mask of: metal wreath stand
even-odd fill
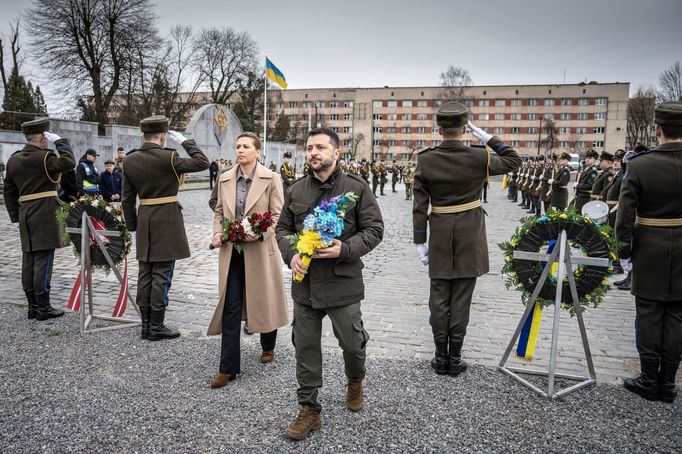
[[[81,228],[66,227],[66,232],[81,236],[81,266],[80,275],[81,283],[79,317],[81,334],[115,330],[140,325],[140,320],[135,320],[94,314],[92,279],[92,267],[90,254],[89,237],[92,235],[119,283],[123,286],[123,278],[116,267],[103,242],[103,237],[120,237],[122,232],[107,230],[96,230],[87,213],[83,211]],[[122,323],[119,325],[95,328],[91,328],[90,324],[95,319],[110,321]],[[126,296],[140,317],[140,310],[126,287],[125,291]],[[86,315],[86,290],[87,289],[88,312]]]
[[[546,262],[539,280],[526,306],[525,311],[499,364],[498,368],[542,396],[552,399],[558,398],[579,389],[596,383],[596,376],[574,277],[572,265],[588,265],[602,267],[609,267],[609,259],[601,258],[570,255],[566,230],[562,230],[556,245],[550,254],[519,251],[514,251],[513,258]],[[558,269],[556,274],[557,286],[555,298],[550,361],[548,371],[515,367],[509,367],[505,365],[526,321],[533,310],[536,301],[554,263],[558,263]],[[579,326],[583,346],[589,372],[589,377],[556,373],[556,362],[559,332],[560,304],[562,298],[563,280],[567,276],[572,297],[572,301]],[[544,376],[548,376],[548,385],[546,392],[518,375],[518,373]],[[576,384],[560,390],[555,390],[555,381],[556,377],[573,380],[580,380]]]

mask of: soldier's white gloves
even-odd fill
[[[416,249],[419,255],[420,260],[424,266],[427,266],[429,262],[428,259],[428,246],[425,244],[416,244]]]
[[[575,183],[572,183],[572,187],[575,188],[577,187],[577,182],[573,182]]]
[[[492,137],[492,135],[491,135],[479,128],[474,125],[470,122],[468,122],[467,125],[473,135],[480,141],[486,144]]]
[[[549,179],[548,182],[548,184],[552,184],[554,183],[554,179]]]
[[[620,259],[620,263],[624,271],[629,272],[632,270],[632,264],[630,259]]]
[[[170,130],[169,130],[167,134],[168,134],[169,138],[178,144],[182,144],[184,141],[188,140],[184,135],[176,131]]]
[[[47,131],[43,133],[44,137],[50,142],[54,143],[57,139],[58,140],[62,138],[56,134]]]

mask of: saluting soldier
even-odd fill
[[[531,208],[528,213],[533,214],[537,216],[541,216],[541,201],[540,199],[542,183],[542,178],[545,168],[545,158],[543,154],[536,157],[536,164],[534,172],[531,178],[531,191],[532,203]]]
[[[581,212],[583,206],[591,200],[592,188],[599,175],[595,163],[600,154],[591,149],[587,151],[585,161],[585,168],[578,176],[575,184],[574,185],[574,196],[572,203],[577,211]]]
[[[404,177],[406,196],[405,200],[412,200],[412,194],[414,179],[415,170],[413,162],[409,162],[407,166],[404,170]]]
[[[141,338],[153,341],[176,338],[180,333],[165,326],[164,319],[176,260],[191,257],[183,220],[182,209],[177,196],[183,174],[206,170],[209,166],[209,161],[193,140],[185,138],[182,134],[168,130],[168,119],[163,116],[153,116],[144,119],[139,123],[144,137],[144,142],[139,149],[132,150],[127,154],[122,189],[122,206],[127,227],[131,231],[136,231],[136,248],[139,265],[137,296],[136,300],[141,312],[142,327]],[[167,137],[184,147],[190,157],[182,159],[174,148],[164,148]],[[139,208],[135,209],[138,195],[140,200]]]
[[[605,150],[600,156],[600,162],[599,166],[601,172],[599,176],[595,181],[592,188],[591,199],[594,200],[603,200],[605,197],[605,190],[613,179],[613,172],[612,170],[614,159],[613,155]]]
[[[45,320],[62,316],[65,312],[50,305],[50,286],[55,248],[63,247],[63,231],[55,216],[55,212],[60,206],[57,189],[62,172],[73,170],[75,166],[74,154],[67,139],[62,139],[56,134],[49,132],[50,124],[48,118],[41,118],[22,123],[21,129],[26,138],[27,142],[23,149],[12,154],[6,165],[6,176],[4,182],[4,198],[10,219],[19,229],[22,251],[22,285],[27,299],[29,319]],[[56,152],[48,148],[50,142],[54,143]]]
[[[548,156],[547,163],[544,168],[541,178],[540,196],[539,196],[542,213],[546,213],[550,206],[551,196],[551,186],[549,181],[554,179],[556,169],[555,165],[557,156],[554,154]]]
[[[282,179],[283,185],[283,190],[285,195],[288,188],[295,180],[295,172],[293,167],[289,163],[292,156],[290,152],[285,152],[283,155],[283,162],[280,168],[280,174]]]
[[[569,163],[572,157],[567,153],[562,153],[559,158],[559,167],[555,174],[555,178],[548,180],[551,187],[551,207],[560,211],[564,211],[568,205],[568,184],[570,181],[570,172]]]
[[[497,154],[493,156],[488,149],[466,146],[462,140],[466,127],[469,110],[462,103],[450,102],[439,107],[435,116],[443,139],[439,146],[425,149],[418,154],[413,191],[414,195],[413,210],[414,242],[422,263],[429,266],[431,321],[436,351],[431,366],[437,374],[457,375],[467,368],[461,352],[468,323],[471,300],[477,277],[489,272],[489,262],[484,215],[480,198],[481,188],[488,175],[500,175],[521,166],[521,160],[515,151],[500,140],[469,123],[472,134]],[[427,223],[430,233],[427,245]]]
[[[672,403],[677,395],[675,381],[682,354],[682,238],[682,199],[679,195],[682,180],[682,101],[660,103],[655,109],[654,120],[659,146],[654,149],[633,154],[627,158],[627,169],[622,179],[616,222],[616,237],[627,246],[620,253],[622,259],[632,259],[632,293],[635,297],[638,327],[641,373],[639,377],[625,380],[625,388],[647,399]]]

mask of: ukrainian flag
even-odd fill
[[[284,76],[282,72],[266,57],[266,77],[272,81],[280,86],[281,88],[286,89],[288,85]]]

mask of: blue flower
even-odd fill
[[[550,218],[546,216],[543,216],[539,218],[538,217],[537,222],[551,222],[551,220]]]
[[[304,220],[304,230],[315,230],[316,224],[316,218],[314,214],[308,214]]]

